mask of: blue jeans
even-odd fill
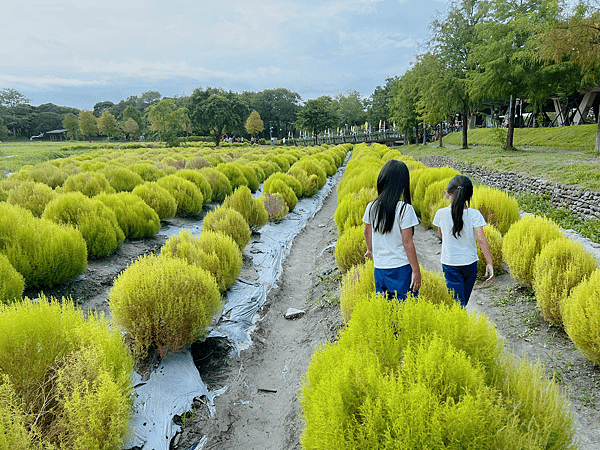
[[[401,267],[389,269],[381,269],[375,268],[374,272],[376,293],[380,293],[387,294],[389,298],[395,295],[400,300],[405,300],[409,292],[411,292],[410,286],[412,277],[412,269],[409,264]],[[419,295],[417,291],[412,294],[416,297]]]
[[[448,289],[454,291],[454,297],[460,301],[462,307],[466,306],[468,302],[476,280],[477,274],[477,262],[472,263],[472,264],[464,266],[451,266],[442,264],[443,271]]]

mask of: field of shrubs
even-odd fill
[[[25,167],[0,182],[0,321],[3,331],[0,342],[0,449],[121,449],[129,437],[133,403],[131,374],[135,363],[152,353],[166,359],[170,352],[178,352],[204,336],[221,312],[223,294],[236,280],[242,267],[242,252],[252,233],[270,221],[278,221],[295,208],[299,198],[315,195],[343,163],[350,145],[304,149],[287,147],[235,147],[215,149],[200,145],[183,148],[148,148],[101,149]],[[68,298],[23,298],[23,293],[43,290],[72,280],[85,272],[88,262],[114,253],[124,241],[152,238],[158,233],[162,222],[175,217],[194,218],[204,214],[202,232],[196,236],[184,230],[168,239],[159,253],[141,256],[116,277],[108,298],[112,320],[93,313],[85,314]],[[253,196],[262,184],[262,196]]]

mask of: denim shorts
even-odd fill
[[[412,267],[408,264],[402,267],[387,269],[379,269],[375,268],[374,272],[375,278],[375,284],[376,292],[387,294],[389,298],[396,296],[400,300],[405,300],[409,292],[411,292],[410,286],[412,277]],[[417,297],[418,292],[414,292],[413,295]]]

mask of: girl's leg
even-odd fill
[[[471,294],[476,281],[477,273],[477,262],[475,262],[467,266],[463,266],[464,286],[465,306],[469,300]]]
[[[442,267],[448,289],[454,292],[454,296],[460,303],[462,307],[466,306],[468,300],[465,296],[465,282],[463,274],[460,266],[454,266],[446,265],[442,264]]]

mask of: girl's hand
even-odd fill
[[[421,275],[420,271],[418,272],[413,271],[411,279],[411,283],[410,288],[413,292],[417,292],[421,287]]]
[[[490,281],[494,276],[494,272],[493,265],[491,264],[487,264],[486,267],[485,278],[486,276],[486,281]]]
[[[371,250],[366,250],[368,251],[364,254],[364,258],[365,257],[369,259],[372,259],[373,258],[372,256],[372,252]]]

